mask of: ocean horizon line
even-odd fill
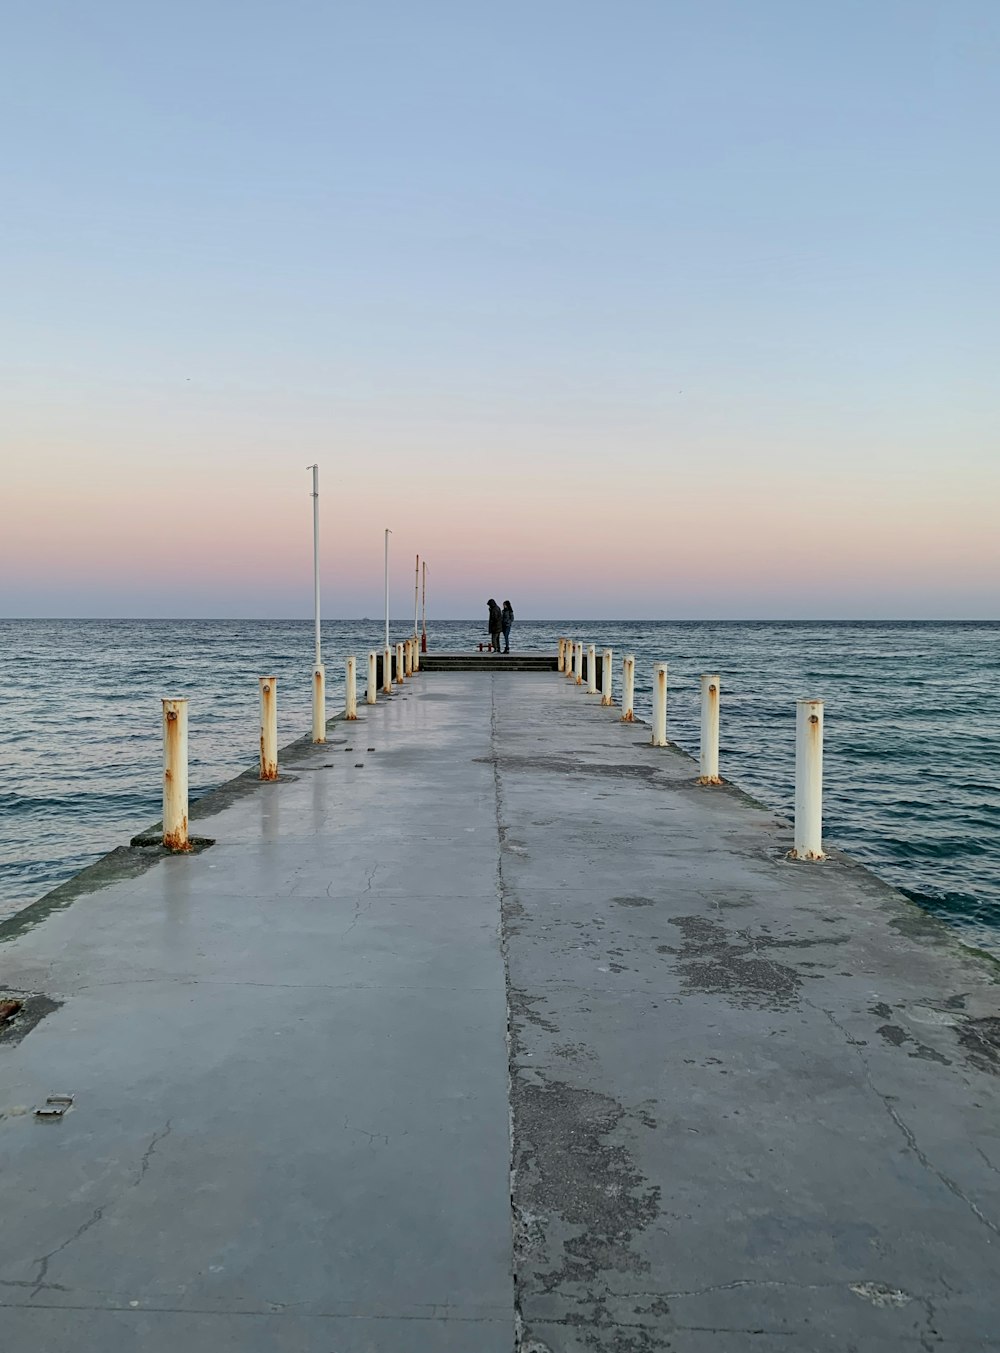
[[[583,616],[542,617],[517,615],[517,623],[549,625],[558,624],[663,624],[686,625],[716,624],[835,625],[955,625],[1000,626],[1000,617],[923,617],[779,616],[747,616],[660,617],[638,616],[620,618]],[[95,615],[81,616],[49,615],[0,615],[0,623],[130,623],[163,624],[190,623],[219,624],[245,623],[314,625],[313,616],[201,616]],[[323,616],[320,621],[325,624],[384,624],[384,616]],[[427,624],[478,624],[483,616],[435,616]],[[390,617],[390,625],[410,625],[410,617]]]

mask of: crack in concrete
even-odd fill
[[[52,1285],[45,1282],[48,1272],[49,1265],[52,1259],[81,1237],[102,1219],[107,1204],[104,1204],[94,1210],[90,1218],[81,1225],[74,1233],[59,1245],[35,1261],[39,1266],[39,1271],[35,1280],[35,1286],[32,1296]]]
[[[870,1066],[862,1051],[858,1040],[854,1039],[831,1011],[806,1002],[825,1016],[840,1033],[861,1062],[866,1083],[883,1106],[887,1114],[924,1168],[938,1179],[941,1184],[967,1207],[980,1223],[995,1235],[1000,1236],[1000,1226],[985,1215],[976,1203],[964,1192],[959,1184],[935,1165],[919,1145],[913,1131],[889,1101],[888,1097],[875,1085]]]
[[[142,1181],[148,1170],[152,1156],[158,1144],[171,1134],[172,1126],[172,1120],[167,1120],[164,1129],[158,1133],[154,1134],[141,1159],[139,1173],[132,1186],[137,1187]]]
[[[379,1133],[373,1133],[361,1127],[351,1124],[346,1114],[343,1123],[343,1130],[352,1132],[367,1138],[369,1147],[373,1149],[378,1142],[387,1147],[391,1144],[389,1134]],[[406,1136],[406,1132],[399,1135]]]

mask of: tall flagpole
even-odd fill
[[[389,651],[389,589],[388,570],[389,548],[389,537],[391,533],[390,529],[386,527],[385,532],[385,622],[384,645],[385,650]]]
[[[318,464],[313,464],[310,468],[312,473],[313,525],[314,563],[314,618],[315,664],[318,668],[321,664],[321,629],[319,551],[319,489]]]
[[[318,463],[309,467],[312,473],[314,568],[314,651],[312,739],[314,743],[324,743],[326,739],[325,690],[325,670],[322,662],[321,643],[320,579],[319,556],[319,478]]]
[[[419,595],[420,573],[420,558],[419,553],[416,555],[415,578],[414,603],[414,614],[413,637],[415,641],[418,635]]]
[[[389,643],[389,576],[388,572],[389,556],[389,537],[391,533],[390,528],[385,528],[385,624],[383,658],[383,680],[382,689],[384,694],[391,694],[393,689],[392,672],[392,658]]]
[[[422,628],[421,651],[427,652],[426,604],[426,586],[427,566],[426,559],[423,564],[423,570],[422,577],[423,581],[422,602]]]

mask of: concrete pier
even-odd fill
[[[851,861],[789,862],[790,827],[733,789],[697,785],[698,766],[552,673],[426,672],[349,724],[330,724],[328,744],[285,750],[277,783],[239,782],[193,812],[192,830],[217,844],[186,858],[125,850],[0,931],[0,994],[22,995],[25,1010],[0,1031],[0,1346],[69,1350],[293,1350],[297,1353],[609,1353],[1000,1348],[995,1319],[1000,1237],[1000,970]],[[58,1094],[74,1098],[61,1118],[37,1119],[34,1110]]]

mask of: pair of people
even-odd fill
[[[501,608],[491,597],[488,601],[488,623],[491,645],[495,651],[509,653],[509,636],[514,618],[514,612],[509,600],[505,600]],[[503,640],[503,647],[501,650],[501,635]]]

